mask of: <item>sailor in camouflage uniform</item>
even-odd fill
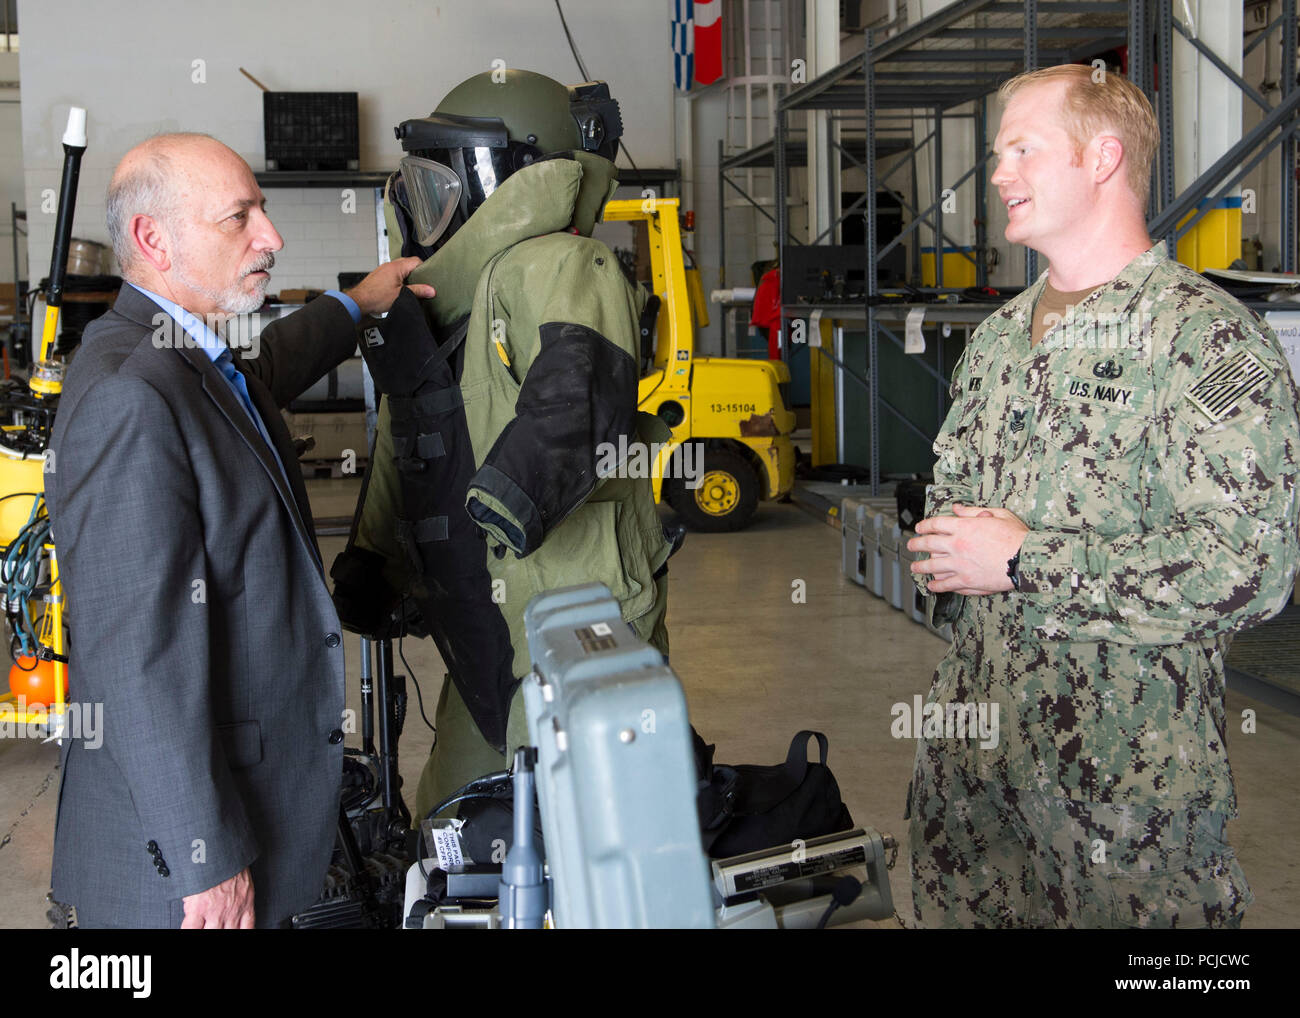
[[[1224,661],[1232,635],[1275,614],[1287,602],[1297,569],[1297,393],[1277,338],[1252,312],[1150,243],[1142,218],[1156,123],[1141,92],[1115,74],[1095,82],[1088,67],[1038,71],[1007,83],[994,184],[1010,210],[1007,237],[1046,254],[1050,271],[978,327],[953,375],[951,412],[934,446],[938,459],[926,517],[908,547],[931,555],[912,567],[937,619],[954,623],[953,646],[938,668],[928,702],[940,706],[986,703],[999,719],[997,746],[983,749],[979,739],[933,738],[920,741],[909,803],[914,912],[922,926],[1236,927],[1253,897],[1223,830],[1237,806],[1227,754]],[[1050,294],[1068,298],[1064,312],[1035,322]]]

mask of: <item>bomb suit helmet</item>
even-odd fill
[[[533,71],[508,69],[477,74],[454,87],[429,116],[405,121],[394,129],[406,155],[401,162],[402,187],[397,194],[411,217],[413,241],[425,250],[434,250],[452,236],[510,175],[550,154],[583,151],[613,160],[623,128],[619,109],[606,83],[597,81],[569,87]]]

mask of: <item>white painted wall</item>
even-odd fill
[[[809,110],[798,115],[805,120],[808,139],[807,184],[809,195],[808,225],[805,242],[836,243],[839,232],[830,232],[833,219],[838,214],[840,193],[842,189],[839,152],[832,153],[830,143],[839,141],[841,132],[831,119],[832,111]],[[838,0],[805,0],[806,47],[808,54],[808,81],[835,69],[841,63]]]
[[[1275,149],[1242,183],[1243,193],[1248,189],[1254,192],[1254,212],[1243,212],[1242,225],[1243,240],[1249,241],[1258,237],[1263,249],[1262,268],[1266,270],[1280,269],[1281,257],[1279,240],[1282,167],[1280,147]],[[1281,98],[1279,78],[1282,59],[1281,30],[1276,28],[1265,42],[1257,46],[1245,59],[1243,77],[1261,91],[1267,101],[1275,105]],[[1274,0],[1268,4],[1252,8],[1245,14],[1243,27],[1247,41],[1255,37],[1254,33],[1276,20],[1282,4]],[[1242,129],[1248,131],[1255,127],[1265,114],[1250,100],[1242,100]]]
[[[718,202],[718,139],[725,135],[727,106],[725,93],[718,88],[692,99],[683,100],[683,132],[690,135],[689,159],[683,159],[684,194],[691,195],[696,216],[696,232],[686,239],[696,258],[706,296],[720,285],[723,278],[719,240],[720,208]],[[726,208],[727,245],[725,278],[727,286],[751,286],[750,265],[760,257],[774,257],[773,230],[753,208],[736,206]],[[710,324],[697,335],[697,352],[716,354],[722,351],[721,309],[717,305],[709,304]],[[725,199],[729,204],[739,199],[736,192],[728,187]],[[770,188],[771,172],[765,172],[764,193]]]
[[[47,274],[55,216],[40,214],[42,189],[58,187],[63,154],[59,142],[70,104],[89,108],[89,147],[84,159],[74,229],[75,236],[105,241],[104,194],[114,165],[133,144],[159,131],[194,130],[214,134],[240,153],[257,171],[264,167],[261,94],[237,69],[242,65],[272,90],[359,92],[362,169],[392,168],[401,154],[390,130],[403,119],[428,113],[454,84],[500,60],[572,83],[581,79],[551,0],[369,0],[225,0],[221,3],[121,0],[109,5],[88,0],[20,0],[22,120],[26,204],[32,214],[29,248],[35,278]],[[640,167],[672,166],[674,153],[672,68],[668,0],[563,0],[569,26],[590,75],[607,80],[622,109],[627,147]],[[287,241],[274,275],[274,287],[333,286],[338,270],[364,270],[375,265],[374,208],[368,192],[358,193],[355,214],[342,213],[338,192],[268,190],[269,211]]]
[[[952,5],[957,0],[906,0],[906,9],[908,20],[908,25],[914,25],[920,21],[937,13]]]
[[[793,47],[787,37],[791,21],[801,25],[803,4],[782,0],[785,5],[765,3],[749,10],[753,63],[748,72],[753,83],[751,137],[746,141],[743,119],[746,92],[738,79],[733,90],[717,85],[678,100],[678,157],[682,160],[684,206],[696,211],[696,232],[686,239],[699,267],[706,295],[724,283],[728,288],[752,286],[751,263],[776,257],[775,230],[770,220],[728,187],[726,193],[726,266],[721,266],[718,176],[718,139],[729,144],[728,155],[771,138],[770,96],[778,92],[770,78],[779,77],[782,91],[791,87],[788,58],[808,59],[801,42]],[[728,74],[742,79],[745,0],[727,0],[723,8],[724,52]],[[774,173],[769,169],[733,172],[731,179],[762,203],[766,214],[774,214]],[[802,205],[805,172],[802,168],[790,171],[792,231],[798,237],[805,228],[806,211]],[[722,349],[721,310],[710,304],[710,324],[697,335],[697,351],[716,355]],[[790,127],[802,135],[806,118],[801,114],[789,118]],[[780,25],[779,37],[765,38],[759,26]],[[767,43],[773,44],[769,63]]]
[[[24,208],[23,165],[22,161],[20,93],[16,85],[19,79],[19,53],[0,52],[0,281],[12,284],[14,276],[10,202],[16,203],[20,210]],[[26,265],[25,244],[19,253],[19,268],[25,270]]]
[[[1175,189],[1179,192],[1190,186],[1242,137],[1243,93],[1186,39],[1175,32],[1173,40],[1173,103],[1175,122]],[[1187,0],[1186,4],[1174,5],[1173,16],[1234,71],[1240,74],[1242,69],[1243,7],[1238,4],[1224,3],[1220,0]]]

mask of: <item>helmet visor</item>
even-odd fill
[[[399,165],[409,198],[416,239],[421,246],[431,247],[447,228],[459,204],[462,186],[459,176],[447,166],[426,158],[409,156],[402,159]]]

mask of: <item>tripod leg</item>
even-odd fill
[[[362,753],[373,757],[375,753],[374,736],[374,694],[372,668],[372,641],[366,637],[361,637],[361,664],[360,675],[362,727]]]
[[[389,836],[403,838],[410,823],[410,814],[400,794],[397,759],[397,740],[395,736],[395,684],[393,680],[393,649],[391,639],[384,639],[378,642],[378,663],[376,681],[379,704],[379,755],[382,795],[386,814],[390,822]]]

